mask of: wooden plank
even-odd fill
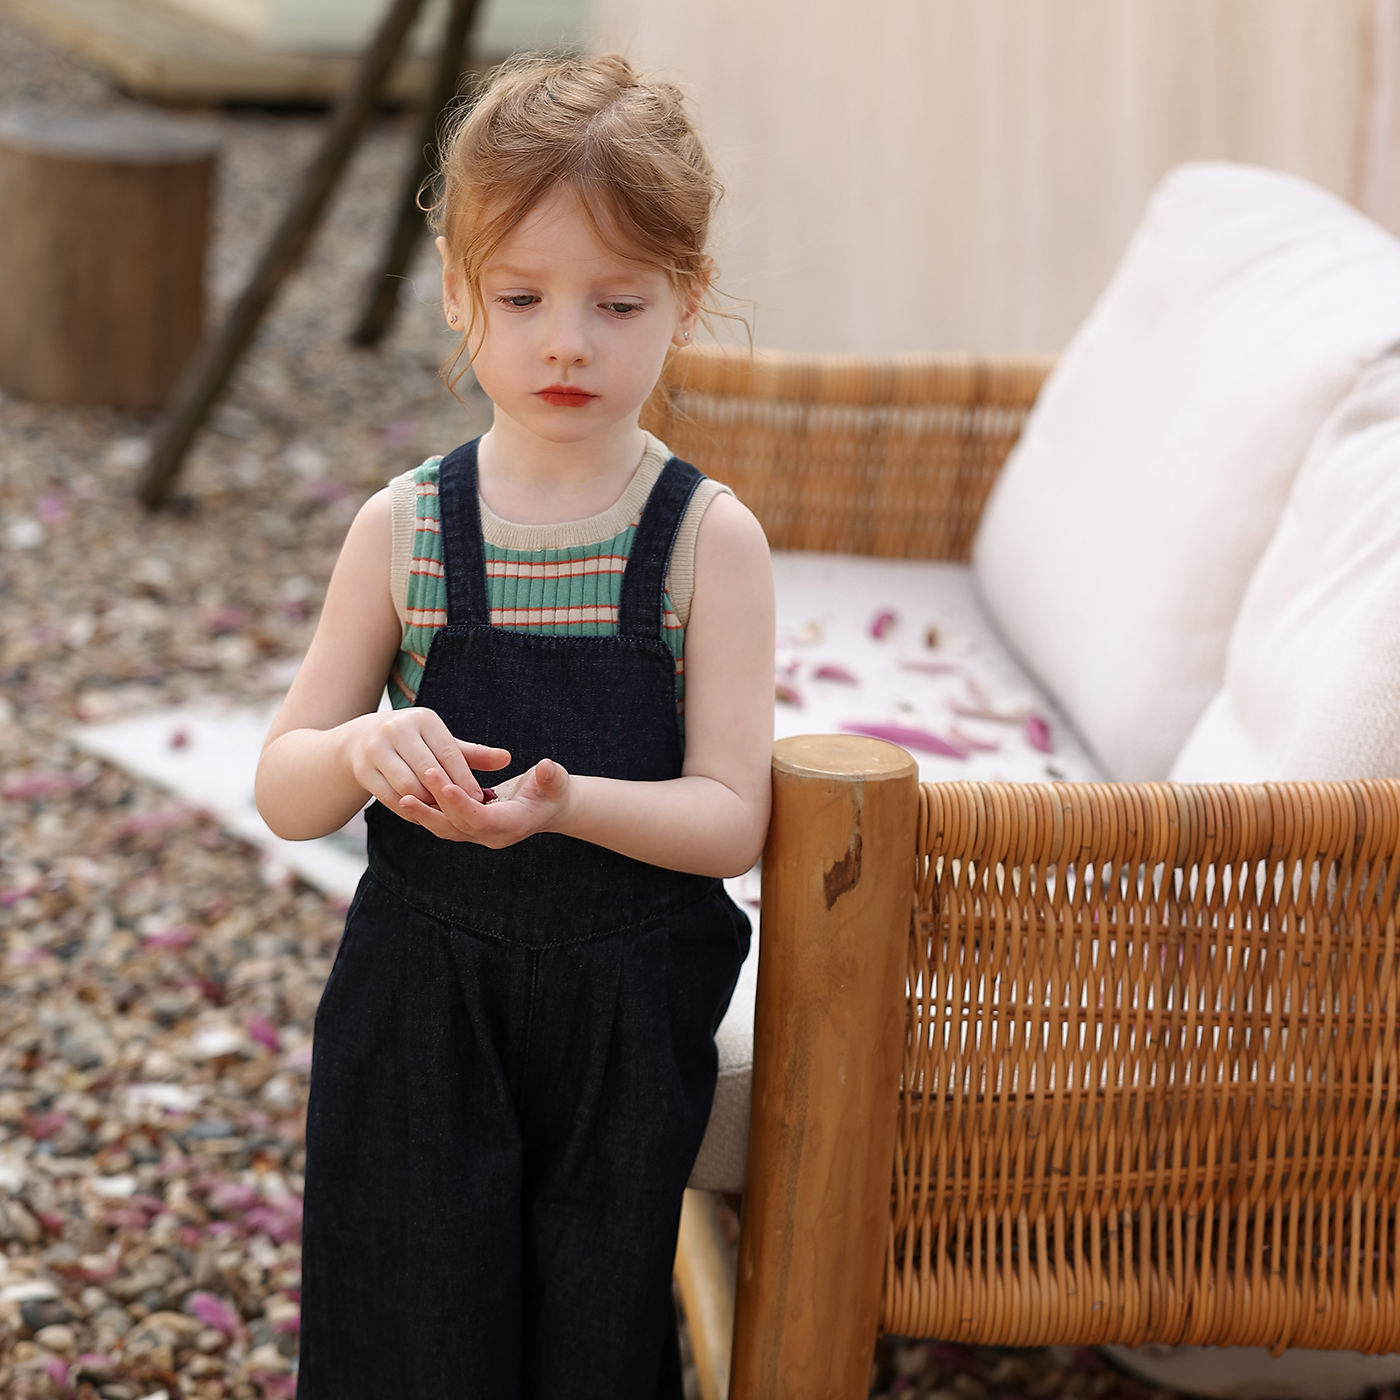
[[[279,52],[157,0],[0,0],[0,11],[83,62],[101,71],[132,95],[169,103],[216,104],[227,102],[320,103],[335,100],[351,82],[359,55]],[[434,57],[408,55],[397,61],[386,88],[386,98],[396,101],[422,101],[433,80]]]
[[[719,1216],[719,1200],[713,1192],[688,1189],[684,1195],[674,1275],[679,1286],[702,1400],[728,1400],[735,1299],[734,1268]]]

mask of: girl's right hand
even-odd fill
[[[440,773],[479,803],[483,790],[471,770],[496,771],[510,763],[510,754],[503,749],[471,743],[455,738],[434,710],[413,707],[389,712],[378,712],[358,717],[343,726],[343,754],[356,782],[391,810],[414,821],[412,810],[404,810],[400,799],[411,796],[436,813],[437,801],[425,778],[432,774],[436,785],[441,787]]]

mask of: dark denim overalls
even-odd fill
[[[661,869],[572,838],[540,833],[504,851],[442,840],[375,803],[369,810],[370,856],[317,1017],[308,1125],[300,1400],[680,1399],[681,1385],[670,1284],[681,1196],[706,1126],[717,1073],[713,1037],[748,947],[749,924],[715,879]],[[416,703],[435,710],[457,736],[510,749],[512,765],[486,781],[503,781],[549,755],[573,772],[646,782],[681,774],[674,659],[662,635],[662,593],[671,546],[700,473],[672,458],[650,494],[626,564],[616,636],[538,636],[490,626],[473,443],[443,460],[438,487],[449,617],[433,640]]]

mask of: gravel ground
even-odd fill
[[[172,509],[149,518],[130,499],[151,419],[104,409],[63,409],[0,400],[0,1000],[0,1394],[16,1397],[277,1397],[293,1395],[299,1307],[299,1231],[306,1089],[313,1015],[344,914],[160,791],[78,755],[65,737],[72,723],[208,695],[260,699],[280,691],[307,642],[345,527],[362,501],[394,474],[479,432],[488,407],[474,390],[458,405],[434,378],[449,343],[435,308],[435,256],[425,244],[393,336],[372,354],[345,344],[412,143],[413,118],[384,118],[365,141],[331,214],[189,462]],[[240,111],[178,115],[215,126],[222,151],[208,281],[213,314],[235,293],[318,137],[315,116]],[[1091,1351],[1020,1352],[881,1339],[871,1394],[1005,1400],[1021,1395],[1143,1400],[1154,1392],[1113,1372]],[[47,101],[92,109],[122,105],[119,93],[9,23],[0,20],[0,102]]]

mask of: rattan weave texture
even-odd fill
[[[918,558],[966,559],[986,497],[1054,360],[1049,356],[982,359],[959,355],[925,355],[880,359],[851,356],[801,356],[706,346],[675,353],[643,421],[679,455],[730,486],[762,522],[772,547]]]
[[[1257,786],[923,785],[909,970],[909,1026],[881,1327],[896,1333],[1011,1345],[1158,1342],[1399,1350],[1400,976],[1397,972],[1400,781]]]

